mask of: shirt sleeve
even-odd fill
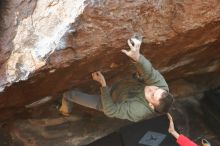
[[[154,69],[150,61],[146,59],[143,55],[141,55],[138,61],[138,62],[135,63],[135,65],[137,68],[138,73],[140,74],[144,81],[146,85],[152,85],[160,87],[168,91],[169,91],[168,85],[167,84],[164,78],[159,72],[158,70]]]
[[[181,146],[199,146],[197,144],[192,141],[188,138],[183,135],[180,135],[177,140],[177,143]]]
[[[101,87],[101,102],[103,111],[105,115],[109,117],[113,117],[121,119],[126,119],[135,122],[139,121],[143,119],[147,116],[153,115],[152,114],[153,112],[148,109],[141,103],[137,101],[124,101],[120,103],[114,103],[110,95],[109,88],[107,87]]]

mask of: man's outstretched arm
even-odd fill
[[[152,85],[160,87],[166,90],[166,91],[170,91],[169,90],[168,86],[164,78],[160,73],[158,70],[154,69],[152,65],[149,60],[148,60],[142,55],[141,54],[139,59],[138,62],[135,63],[135,65],[139,74],[142,76],[146,85]]]
[[[135,66],[136,66],[139,73],[143,78],[146,85],[152,85],[160,87],[168,91],[168,86],[163,76],[156,70],[153,67],[149,60],[147,60],[144,56],[140,54],[140,51],[141,41],[137,39],[133,38],[132,38],[128,40],[128,44],[130,48],[130,50],[129,51],[125,50],[122,50],[123,54],[124,53],[133,60],[135,61]],[[131,41],[133,41],[134,45],[131,44]]]

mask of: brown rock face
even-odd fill
[[[142,52],[165,77],[169,82],[174,93],[182,96],[206,89],[218,85],[220,81],[218,74],[220,70],[220,0],[190,0],[184,1],[180,0],[176,1],[172,0],[140,0],[136,1],[122,0],[97,0],[77,1],[73,2],[70,0],[50,0],[12,1],[6,0],[1,2],[1,35],[0,39],[1,43],[0,62],[1,66],[0,73],[0,84],[2,90],[0,94],[0,108],[16,107],[23,106],[39,99],[45,96],[53,95],[74,87],[82,88],[86,90],[91,89],[98,88],[91,78],[91,73],[98,70],[102,71],[106,77],[108,84],[122,77],[131,75],[135,70],[127,57],[120,52],[121,49],[128,48],[126,41],[133,33],[137,32],[144,36],[142,47]]]

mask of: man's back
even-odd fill
[[[110,89],[110,93],[114,102],[117,103],[119,103],[123,101],[123,100],[127,100],[131,99],[136,98],[143,100],[144,100],[144,89],[145,85],[141,82],[135,78],[131,77],[127,77],[129,78],[122,79],[116,82],[112,85]]]

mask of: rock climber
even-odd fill
[[[68,91],[63,94],[62,104],[59,110],[62,114],[67,116],[71,113],[72,109],[72,102],[104,112],[105,115],[109,117],[113,117],[121,119],[125,119],[136,122],[155,115],[160,114],[164,114],[168,112],[173,102],[173,96],[169,93],[169,89],[167,84],[163,76],[159,72],[159,71],[153,68],[151,63],[140,52],[140,48],[142,41],[142,36],[138,35],[133,36],[127,41],[130,48],[130,50],[120,50],[127,56],[132,59],[137,69],[137,74],[130,79],[131,80],[126,79],[125,81],[121,80],[117,82],[111,86],[107,86],[106,82],[104,77],[100,71],[92,73],[93,80],[97,81],[101,86],[101,96],[94,95],[90,95],[79,91],[73,90]]]

